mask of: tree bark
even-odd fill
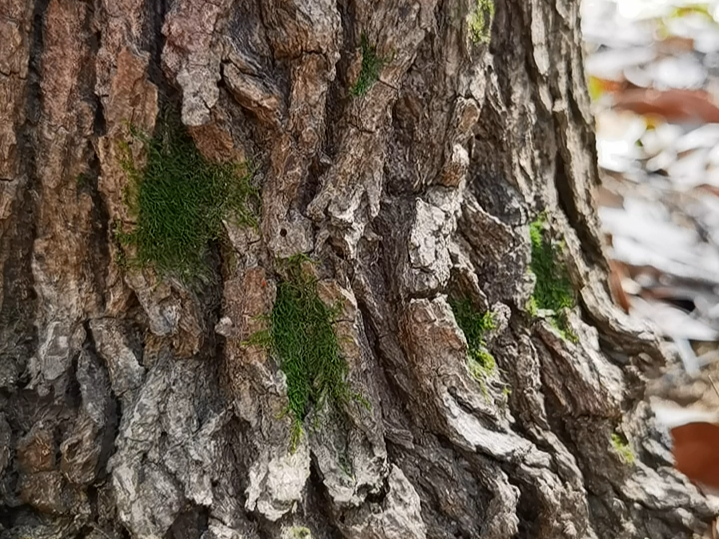
[[[592,125],[583,73],[577,2],[562,0],[384,0],[214,0],[0,0],[0,270],[0,523],[3,537],[228,539],[289,538],[674,538],[703,533],[714,514],[707,501],[672,467],[666,437],[658,432],[644,399],[645,377],[666,361],[657,338],[612,306],[591,190],[598,182]],[[262,193],[259,229],[226,225],[231,249],[212,248],[213,277],[197,289],[122,263],[115,228],[134,224],[122,197],[128,182],[117,144],[130,139],[129,124],[151,133],[163,106],[177,107],[198,149],[210,160],[253,160]],[[297,448],[291,452],[286,380],[273,353],[246,340],[262,326],[283,275],[278,261],[303,252],[314,260],[320,298],[343,309],[333,326],[349,369],[349,384],[370,406],[352,400],[334,415],[311,410]],[[564,239],[563,255],[579,302],[568,318],[576,344],[524,308],[531,295],[529,223],[545,209],[554,235]],[[499,369],[481,384],[467,368],[467,344],[447,297],[469,297],[479,312],[493,311],[496,325],[485,339]],[[378,76],[363,92],[355,84],[364,73],[362,38],[376,53]],[[611,441],[617,432],[627,438],[633,463]],[[489,33],[473,33],[479,8]]]

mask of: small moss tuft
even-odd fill
[[[209,274],[206,258],[210,242],[219,238],[223,229],[222,221],[226,219],[234,220],[237,224],[256,226],[256,218],[251,209],[251,199],[258,197],[258,191],[251,183],[252,172],[246,163],[216,163],[206,160],[197,149],[188,133],[180,123],[166,118],[160,122],[152,138],[131,127],[133,139],[142,144],[147,154],[147,164],[140,170],[133,161],[129,145],[121,145],[122,157],[121,163],[130,179],[125,195],[125,201],[136,223],[130,232],[120,231],[118,238],[124,246],[133,248],[132,258],[128,261],[140,267],[153,267],[162,276],[174,276],[187,283]]]
[[[623,460],[628,464],[634,464],[635,460],[635,456],[628,442],[624,437],[617,433],[613,433],[611,437],[611,442],[614,448]]]
[[[300,526],[293,526],[290,530],[290,536],[294,539],[311,539],[312,537],[310,530],[306,527]]]
[[[328,403],[339,406],[345,405],[353,398],[362,399],[352,393],[348,381],[348,368],[332,326],[342,306],[338,305],[331,307],[324,304],[316,292],[317,279],[303,271],[302,263],[307,257],[294,257],[285,261],[287,278],[278,284],[276,300],[269,317],[269,330],[253,335],[250,343],[267,346],[278,359],[281,370],[285,373],[287,380],[289,407],[294,419],[291,450],[294,451],[301,437],[303,421],[312,406],[319,411]]]
[[[476,0],[476,5],[474,10],[469,16],[468,24],[470,37],[473,43],[489,43],[491,36],[491,29],[492,23],[495,13],[495,9],[494,0]]]
[[[362,64],[360,73],[357,80],[352,88],[350,89],[350,93],[355,96],[361,96],[367,93],[369,90],[379,78],[380,71],[386,62],[386,59],[378,56],[376,51],[376,47],[370,44],[366,36],[362,33],[361,38]]]
[[[468,367],[474,378],[481,383],[486,392],[485,382],[487,377],[496,370],[496,361],[486,347],[485,334],[496,327],[492,312],[481,314],[476,311],[470,299],[466,298],[459,300],[450,300],[449,302],[458,325],[463,332],[468,344]]]
[[[551,323],[559,330],[563,337],[575,343],[578,338],[570,328],[567,315],[567,310],[575,306],[574,292],[565,267],[560,260],[562,247],[553,243],[545,238],[543,230],[546,219],[546,213],[542,213],[530,225],[531,255],[531,270],[536,277],[535,289],[529,305],[528,310],[531,315],[536,315],[538,309],[548,310],[553,312],[550,318]]]
[[[93,182],[93,177],[89,174],[84,172],[80,172],[82,173],[77,174],[76,178],[75,178],[77,189],[80,190],[91,187]]]

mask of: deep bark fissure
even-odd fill
[[[40,69],[44,47],[44,37],[43,39],[45,16],[51,0],[38,0],[34,5],[32,17],[32,31],[28,62],[29,71],[28,86],[28,94],[26,102],[26,119],[30,124],[35,125],[41,108],[42,97],[40,86]],[[25,130],[24,134],[24,138],[32,138],[30,130]],[[32,142],[28,147],[33,148]]]

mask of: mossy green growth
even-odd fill
[[[634,464],[635,460],[635,456],[632,450],[627,441],[624,437],[617,433],[613,433],[611,437],[611,442],[614,448],[623,460],[628,464]]]
[[[465,298],[458,300],[450,299],[449,303],[458,325],[464,334],[468,345],[468,365],[471,373],[480,383],[484,384],[486,377],[494,372],[496,368],[496,361],[486,347],[485,334],[496,327],[492,313],[488,311],[482,314],[476,311],[470,299]]]
[[[495,12],[494,0],[476,0],[475,9],[470,13],[468,21],[470,37],[473,43],[489,43],[491,36],[491,28]]]
[[[293,526],[289,531],[291,539],[312,539],[311,531],[307,527],[299,526]]]
[[[377,55],[376,47],[370,44],[366,35],[361,34],[361,43],[362,61],[360,73],[354,85],[350,90],[350,93],[355,96],[361,96],[367,93],[369,90],[379,78],[380,72],[387,60]]]
[[[578,338],[570,328],[567,314],[567,310],[575,306],[574,292],[565,266],[561,261],[561,245],[556,245],[544,237],[543,229],[547,219],[546,214],[542,213],[530,224],[531,260],[530,268],[536,277],[536,282],[533,295],[528,306],[529,314],[536,315],[538,309],[553,311],[549,321],[559,330],[563,337],[575,343]]]
[[[143,145],[147,155],[146,165],[140,169],[133,160],[129,145],[121,145],[121,163],[130,180],[125,193],[125,201],[136,223],[130,231],[120,231],[119,239],[124,246],[132,248],[132,257],[127,261],[138,266],[155,268],[161,276],[174,276],[187,283],[209,274],[206,258],[210,242],[219,238],[223,230],[223,220],[230,220],[239,225],[256,226],[256,217],[252,210],[251,199],[258,197],[258,191],[251,183],[252,171],[247,163],[215,163],[204,158],[195,146],[191,138],[179,121],[166,119],[158,125],[154,136],[150,137],[131,126],[133,140]]]
[[[294,419],[291,450],[295,449],[301,437],[303,420],[311,408],[319,411],[327,404],[343,406],[356,397],[351,391],[348,381],[348,366],[342,355],[333,325],[343,305],[328,306],[322,302],[317,293],[317,279],[303,271],[302,264],[306,257],[294,257],[286,261],[286,279],[278,284],[276,299],[269,317],[269,331],[252,336],[250,343],[267,345],[279,362],[279,366],[286,376],[290,411]]]
[[[78,190],[79,190],[91,187],[93,182],[93,177],[89,174],[84,172],[80,172],[75,178],[76,185]]]

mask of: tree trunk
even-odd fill
[[[645,377],[665,362],[656,336],[633,324],[611,302],[591,189],[598,184],[591,119],[583,73],[577,2],[562,0],[338,0],[170,0],[0,0],[0,93],[3,102],[0,129],[0,523],[3,537],[231,539],[284,538],[676,538],[704,532],[713,514],[708,502],[672,467],[666,437],[658,433],[644,399]],[[129,248],[117,232],[137,225],[124,194],[130,180],[121,155],[126,142],[140,164],[148,159],[129,128],[152,133],[164,110],[178,110],[197,148],[211,161],[252,161],[262,199],[257,228],[225,220],[224,240],[212,242],[206,257],[211,275],[197,286],[125,261]],[[307,254],[302,270],[328,310],[353,398],[307,400],[306,416],[288,413],[290,378],[278,348],[250,338],[274,327],[274,301],[290,278],[284,259]],[[531,311],[530,224],[545,209],[548,223],[540,233],[554,237],[578,300],[561,331],[552,326],[552,313]],[[477,346],[452,307],[461,299],[493,320]],[[472,373],[467,358],[473,346],[494,357],[497,368]]]

